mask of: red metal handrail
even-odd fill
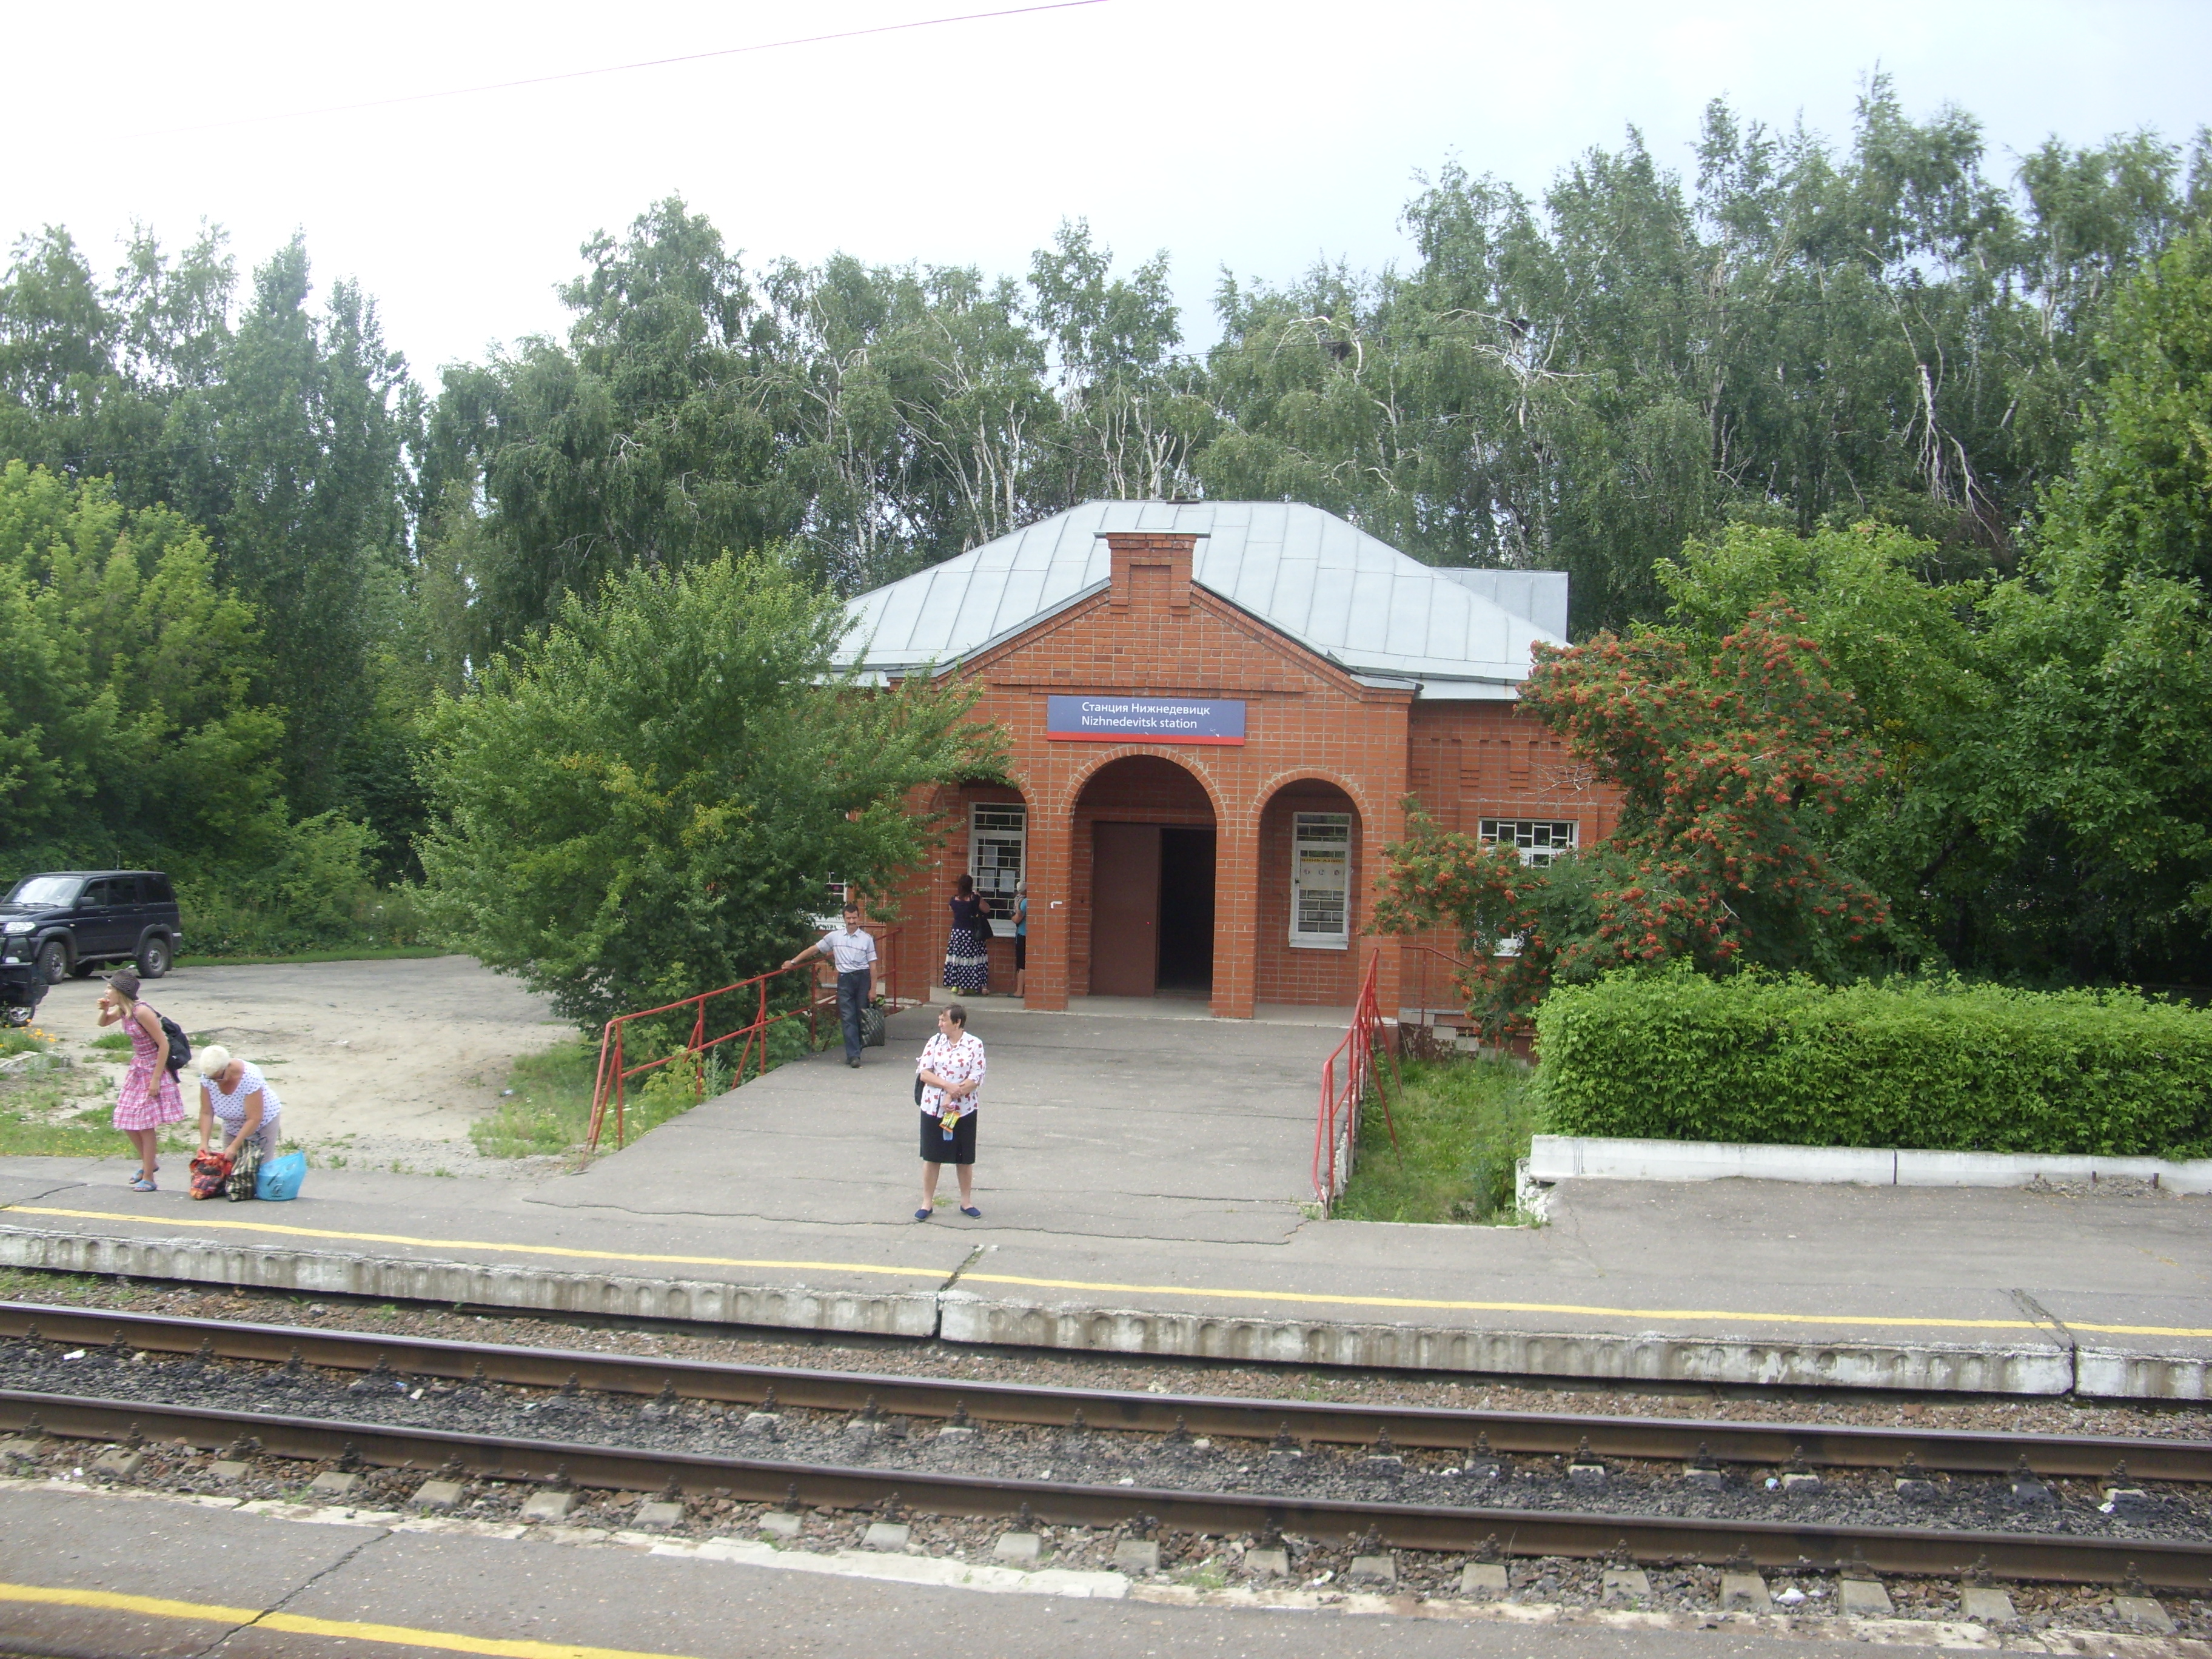
[[[766,1073],[769,1028],[802,1016],[808,1021],[810,1048],[817,1034],[821,1011],[835,1006],[834,981],[825,1001],[816,971],[818,957],[804,966],[778,969],[660,1006],[613,1017],[604,1027],[586,1146],[597,1152],[608,1104],[613,1104],[617,1150],[624,1145],[626,1087],[629,1079],[684,1058],[696,1059],[714,1047],[735,1040],[744,1040],[732,1077],[741,1081],[758,1048],[756,1076]],[[658,1059],[625,1066],[623,1052],[624,1028],[634,1022],[686,1008],[696,1008],[691,1037],[685,1046]],[[877,933],[879,979],[885,988],[886,1012],[902,1006],[902,928],[893,927]],[[755,994],[752,1021],[710,1038],[707,1036],[707,1006],[713,1000],[750,990]],[[770,1014],[767,1000],[768,983],[787,974],[805,974],[812,989],[804,1006]],[[699,1099],[704,1100],[703,1067],[694,1080]]]
[[[1370,957],[1346,1036],[1322,1064],[1312,1176],[1314,1188],[1324,1216],[1348,1182],[1356,1153],[1359,1114],[1367,1092],[1374,1087],[1381,1096],[1394,1148],[1398,1144],[1387,1090],[1381,1090],[1374,1056],[1378,1047],[1388,1053],[1377,987],[1380,951]],[[1337,1082],[1339,1058],[1345,1060],[1342,1087]],[[1389,1054],[1392,1074],[1396,1077],[1396,1056]]]

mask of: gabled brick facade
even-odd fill
[[[1565,761],[1558,741],[1510,702],[1419,702],[1412,689],[1367,684],[1192,581],[1191,535],[1112,533],[1109,586],[967,660],[957,672],[984,689],[972,718],[1000,723],[1009,735],[1013,787],[976,787],[940,793],[963,820],[933,867],[897,896],[910,945],[928,981],[935,981],[954,882],[968,867],[967,811],[977,802],[1019,800],[1027,807],[1028,1006],[1055,1010],[1089,993],[1094,940],[1093,838],[1101,820],[1213,830],[1215,852],[1211,1008],[1219,1017],[1251,1018],[1256,1004],[1349,1005],[1372,957],[1386,1011],[1398,1007],[1402,980],[1441,977],[1398,941],[1367,933],[1380,848],[1402,836],[1409,795],[1445,825],[1474,831],[1480,817],[1573,821],[1584,844],[1613,828],[1613,798]],[[1055,740],[1046,737],[1047,697],[1073,693],[1243,701],[1247,716],[1242,745]],[[1290,939],[1291,816],[1301,810],[1352,813],[1351,939],[1340,951],[1294,946]],[[993,989],[1012,987],[1012,941],[994,942]]]

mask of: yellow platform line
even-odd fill
[[[544,1641],[477,1638],[454,1632],[367,1622],[321,1619],[269,1610],[241,1608],[88,1589],[64,1589],[0,1583],[0,1601],[118,1612],[152,1618],[214,1623],[509,1659],[680,1659],[678,1656]]]
[[[1419,1298],[1299,1291],[1087,1281],[969,1272],[959,1274],[959,1284],[994,1284],[1049,1290],[1414,1310],[1535,1313],[1637,1321],[1709,1320],[1742,1322],[1998,1331],[2040,1331],[2050,1327],[2035,1320],[1690,1309],[1647,1309],[1506,1300]],[[0,1209],[12,1213],[267,1233],[308,1238],[544,1255],[635,1263],[852,1273],[860,1274],[947,1279],[947,1270],[854,1263],[627,1253],[561,1247],[313,1229],[275,1224],[190,1218],[179,1221],[131,1213],[11,1205]],[[2212,1340],[2212,1328],[2068,1321],[2066,1328],[2093,1333]]]

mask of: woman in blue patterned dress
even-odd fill
[[[952,918],[941,982],[945,988],[970,995],[988,994],[988,943],[990,929],[981,901],[975,897],[973,876],[963,873],[957,880],[956,896],[949,902]]]

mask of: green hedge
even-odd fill
[[[1906,981],[1829,988],[1802,978],[1711,978],[1674,970],[1553,989],[1537,1011],[1541,1096],[1548,1128],[1559,1133],[1733,1142],[2186,1158],[2212,1156],[2212,1012],[2120,992],[2035,993],[1952,982]]]

